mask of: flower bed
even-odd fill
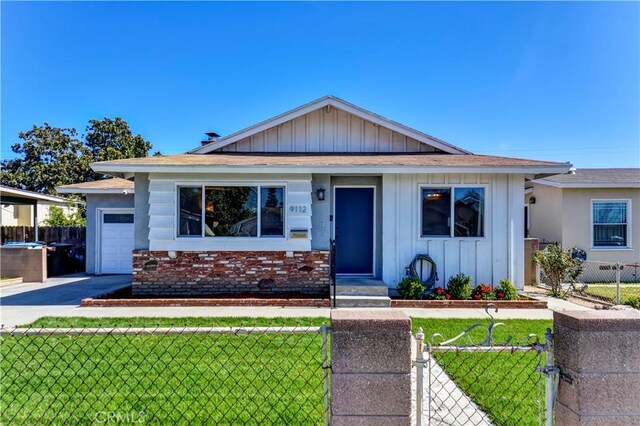
[[[484,309],[487,304],[487,300],[412,300],[392,299],[391,303],[391,307],[398,308],[429,308],[433,309],[452,308]],[[523,296],[516,300],[491,300],[489,303],[493,304],[500,309],[547,309],[547,301],[534,299]]]

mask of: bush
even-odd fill
[[[492,287],[488,285],[484,284],[480,284],[473,289],[471,297],[474,300],[495,300],[496,296]]]
[[[418,278],[414,277],[405,277],[398,285],[398,291],[402,299],[421,299],[424,293],[426,288],[424,284]]]
[[[516,300],[518,297],[516,288],[512,282],[508,278],[504,278],[500,280],[500,285],[495,290],[495,294],[497,299],[502,300]]]
[[[534,253],[533,258],[534,262],[543,269],[551,287],[551,296],[564,298],[569,290],[567,289],[563,294],[562,287],[562,283],[574,284],[582,272],[583,268],[583,261],[572,256],[575,249],[570,249],[564,250],[559,246],[554,244],[550,244],[542,251],[538,251]]]
[[[624,301],[624,305],[628,305],[636,309],[639,309],[640,311],[640,297],[638,296],[631,296]]]
[[[440,287],[437,287],[431,291],[426,297],[426,299],[431,300],[450,300],[452,297],[451,293]]]
[[[471,277],[462,273],[460,273],[450,278],[447,285],[447,289],[453,299],[458,300],[465,300],[469,298],[472,292],[471,285]]]

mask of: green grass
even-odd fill
[[[583,293],[603,299],[608,300],[615,304],[616,294],[616,289],[615,285],[595,285],[589,284],[586,288],[582,290]],[[640,297],[640,286],[629,287],[625,286],[620,286],[620,301],[623,305],[630,297]]]
[[[86,424],[94,422],[96,413],[111,412],[124,414],[143,412],[147,424],[180,423],[238,423],[317,424],[323,421],[321,339],[315,335],[271,335],[85,336],[38,337],[34,336],[2,337],[0,347],[1,424],[39,424],[51,421]],[[537,361],[534,353],[497,354],[437,353],[433,356],[453,380],[498,424],[537,424],[537,375],[533,370]],[[241,326],[316,326],[330,322],[327,318],[120,318],[44,317],[33,323],[34,327],[72,327]],[[504,320],[506,325],[495,328],[494,340],[501,343],[511,334],[516,342],[525,342],[527,334],[536,333],[543,341],[546,328],[552,325],[551,321],[527,320]],[[489,321],[474,319],[435,319],[413,318],[413,330],[422,327],[428,342],[432,334],[439,333],[446,339],[453,337],[474,323]],[[482,341],[485,331],[477,329],[458,343],[465,344]]]
[[[34,322],[20,327],[89,327],[169,327],[173,326],[180,327],[187,326],[191,327],[200,326],[206,327],[219,326],[272,326],[319,326],[329,323],[329,318],[313,318],[309,317],[297,318],[273,317],[275,318],[253,317],[181,317],[177,318],[157,317],[104,318],[76,317],[42,317]]]
[[[433,357],[452,380],[498,425],[538,425],[538,373],[534,371],[538,361],[538,355],[535,351],[527,352],[475,353],[450,351],[451,352],[434,352]],[[443,335],[438,341],[455,337],[466,328],[478,322],[485,324],[454,343],[454,345],[470,345],[482,342],[487,332],[488,320],[466,319],[419,319],[413,318],[413,328],[422,327],[426,337],[424,342],[429,342],[435,332]],[[495,327],[494,340],[497,344],[504,343],[509,336],[513,337],[512,343],[526,343],[528,334],[536,334],[543,342],[546,329],[552,327],[552,320],[500,320],[506,324]],[[541,382],[541,397],[544,405],[544,382]],[[444,377],[436,377],[435,380],[444,381]]]
[[[319,424],[323,422],[323,391],[322,342],[320,334],[158,335],[75,336],[4,336],[0,338],[1,404],[0,424],[90,424],[98,422],[110,413],[122,416],[143,416],[144,424]],[[39,326],[117,324],[122,326],[193,325],[320,325],[324,319],[301,319],[207,318],[153,319],[131,318],[118,320],[75,318],[44,318],[34,323]]]

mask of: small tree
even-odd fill
[[[73,226],[82,227],[86,227],[86,218],[83,217],[81,209],[77,207],[68,215],[65,214],[63,208],[55,206],[51,206],[49,210],[49,215],[44,219],[43,223],[48,226],[57,227],[69,227]]]
[[[575,249],[563,249],[558,245],[554,244],[550,244],[542,251],[534,252],[533,259],[536,264],[543,269],[551,287],[551,296],[564,298],[569,290],[562,292],[562,283],[568,283],[573,286],[583,270],[583,261],[577,258],[573,258],[572,254]]]

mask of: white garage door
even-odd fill
[[[134,247],[134,217],[133,213],[110,213],[104,212],[102,216],[101,243],[101,273],[106,274],[128,274],[132,273],[132,251]]]

